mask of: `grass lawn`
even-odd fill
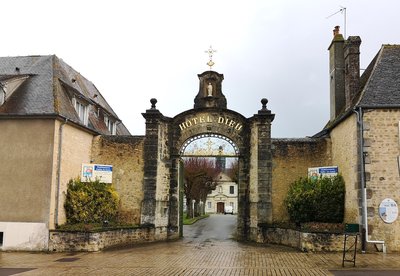
[[[186,214],[184,214],[183,219],[183,225],[189,225],[193,224],[197,221],[204,218],[209,217],[209,214],[202,215],[202,216],[192,218],[188,218],[187,219]]]

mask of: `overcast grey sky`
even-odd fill
[[[228,102],[228,108],[250,117],[261,108],[260,98],[266,97],[269,101],[268,106],[276,116],[272,126],[272,137],[301,137],[310,136],[321,130],[329,119],[329,94],[328,47],[332,39],[332,31],[335,25],[340,25],[344,34],[344,14],[340,12],[327,18],[345,6],[347,16],[346,35],[359,35],[363,41],[361,45],[361,67],[365,68],[379,50],[382,44],[399,44],[400,1],[396,0],[326,0],[322,1],[257,0],[238,1],[230,0],[168,0],[133,1],[73,0],[66,1],[48,0],[2,1],[0,21],[2,40],[0,48],[0,56],[46,55],[55,54],[96,85],[99,90],[133,135],[144,135],[145,123],[141,113],[150,107],[150,97],[158,98],[157,108],[166,116],[172,117],[193,107],[193,101],[198,91],[198,74],[209,69],[207,65],[208,57],[205,52],[211,44],[217,51],[214,56],[214,71],[224,74],[223,90]]]

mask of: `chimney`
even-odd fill
[[[342,35],[339,31],[340,26],[335,26],[333,33],[334,37],[328,49],[329,51],[329,61],[330,83],[330,120],[333,121],[340,113],[344,109],[345,105],[345,77],[344,70],[345,66],[344,57],[344,39]]]
[[[360,59],[359,59],[361,39],[359,36],[349,36],[349,38],[345,41],[344,46],[345,70],[345,102],[346,110],[350,108],[352,104],[352,101],[355,95],[359,92],[360,86]]]
[[[339,34],[340,30],[340,26],[335,26],[333,31],[333,35],[334,37]]]

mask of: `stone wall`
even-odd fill
[[[262,231],[263,242],[267,243],[274,244],[284,245],[300,249],[301,251],[308,252],[335,252],[343,250],[344,240],[344,234],[320,233],[313,233],[303,232],[291,229],[275,228],[267,228]],[[353,241],[354,237],[349,237],[349,241]]]
[[[338,125],[330,133],[332,148],[332,164],[338,166],[339,172],[343,177],[346,184],[345,207],[345,216],[344,221],[348,223],[361,223],[358,217],[361,217],[361,213],[359,209],[359,176],[358,169],[359,171],[358,161],[359,157],[358,150],[358,144],[357,123],[355,114],[354,114]]]
[[[249,202],[244,202],[248,204],[248,210],[249,232],[250,240],[256,240],[257,234],[259,230],[258,227],[258,220],[257,216],[258,210],[257,206],[258,198],[258,187],[259,181],[258,176],[258,149],[257,145],[258,141],[258,131],[256,123],[253,123],[250,128],[251,133],[250,138],[250,155],[249,162],[250,160],[249,169],[249,192],[248,190],[249,198]],[[238,203],[241,204],[241,202]]]
[[[168,124],[160,124],[158,130],[158,147],[157,145],[158,152],[156,152],[158,158],[156,183],[156,195],[155,193],[156,205],[155,220],[154,224],[157,226],[168,226],[169,206],[170,182],[170,176],[171,162],[169,145],[168,140],[168,134],[169,128]]]
[[[276,223],[288,221],[289,219],[284,203],[290,184],[301,177],[307,177],[309,167],[332,166],[330,147],[330,140],[322,138],[315,139],[311,138],[305,138],[303,139],[272,139],[273,162],[272,175],[272,195],[273,222]]]
[[[113,165],[113,183],[120,197],[121,203],[122,217],[127,223],[140,224],[141,205],[143,198],[143,169],[144,163],[143,150],[144,136],[98,136],[94,138],[92,150],[92,163]]]
[[[152,242],[162,240],[166,240],[167,236],[167,230],[165,227],[161,228],[147,227],[137,227],[139,228],[122,229],[99,232],[78,232],[50,231],[49,240],[49,251],[59,252],[78,251],[86,251],[91,252],[100,251],[104,249],[116,247],[131,246],[137,244]]]
[[[379,211],[379,204],[386,198],[390,198],[397,202],[400,207],[400,182],[398,160],[400,153],[399,132],[400,110],[379,110],[369,111],[364,112],[364,152],[366,153],[365,162],[365,170],[367,193],[368,223],[369,238],[372,240],[384,240],[389,251],[400,251],[400,239],[394,237],[400,237],[400,221],[398,217],[394,223],[386,223],[380,218]]]
[[[167,227],[161,227],[157,228],[151,227],[139,227],[137,228],[113,230],[100,232],[70,232],[51,230],[49,237],[49,251],[58,252],[69,252],[80,251],[93,252],[100,251],[105,249],[130,246],[145,243],[159,241],[165,241],[167,238]],[[318,233],[308,233],[290,229],[276,228],[268,228],[263,230],[262,236],[265,243],[284,245],[299,249],[305,252],[337,252],[343,250],[344,234]]]

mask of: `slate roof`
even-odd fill
[[[368,69],[371,71],[366,81],[356,105],[362,107],[373,108],[377,108],[400,107],[400,45],[383,45],[375,59],[371,63],[364,74],[367,73]]]
[[[314,138],[326,136],[329,132],[329,131],[349,116],[354,113],[353,110],[359,107],[366,109],[400,108],[400,45],[382,45],[382,47],[363,73],[360,78],[360,91],[352,100],[352,104],[350,108],[342,111],[342,113],[333,121],[328,122],[324,129],[313,136]]]
[[[29,76],[0,108],[0,117],[15,116],[40,116],[47,115],[52,116],[57,115],[67,118],[75,123],[83,126],[71,101],[72,97],[80,98],[90,105],[88,128],[100,134],[110,134],[104,122],[103,113],[117,121],[117,135],[130,135],[130,133],[98,90],[92,83],[58,57],[54,55],[42,56],[6,57],[0,57],[0,81],[3,81],[20,76]]]

